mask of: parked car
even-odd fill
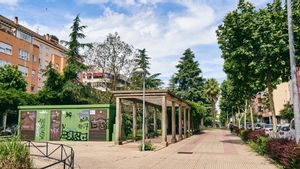
[[[273,128],[272,124],[264,124],[261,129],[263,132],[264,130],[264,132],[268,137],[272,132]]]
[[[255,129],[258,130],[262,129],[266,124],[267,123],[256,123],[255,125]]]
[[[296,139],[295,123],[294,119],[293,118],[290,123],[290,130],[288,136],[289,139]]]
[[[290,130],[290,125],[288,124],[282,124],[284,125],[279,126],[277,130],[277,136],[280,138],[289,138]]]

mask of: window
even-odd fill
[[[6,65],[11,65],[11,63],[0,59],[0,67],[2,67]]]
[[[43,66],[42,65],[42,60],[43,59],[39,58],[39,67]]]
[[[43,44],[40,44],[39,47],[39,53],[41,57],[43,50]]]
[[[35,90],[35,85],[31,84],[31,92],[34,92]]]
[[[36,62],[36,56],[34,55],[32,55],[32,58],[33,62]]]
[[[3,53],[4,53],[8,55],[12,55],[12,46],[3,42],[0,42],[0,52]]]
[[[32,77],[35,77],[36,71],[34,70],[32,70]]]
[[[21,49],[19,49],[19,58],[24,60],[29,61],[29,53],[28,52]]]
[[[49,48],[46,48],[45,53],[46,53],[46,57],[50,56],[49,55]]]
[[[42,73],[40,71],[38,74],[38,81],[39,83],[42,79]]]
[[[17,37],[26,41],[30,43],[32,43],[32,37],[29,35],[19,30],[17,30]]]
[[[27,77],[28,75],[28,68],[21,65],[18,65],[18,69],[23,75],[23,76]]]

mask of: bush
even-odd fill
[[[257,152],[261,155],[265,155],[267,150],[266,147],[267,142],[270,140],[268,137],[259,137],[256,141],[250,140],[249,143],[250,147],[251,147]]]
[[[295,143],[297,142],[286,139],[280,139],[276,138],[278,139],[272,139],[267,142],[266,146],[267,154],[276,161],[282,164],[285,168],[294,169],[299,169],[300,167],[300,147]]]
[[[249,132],[247,134],[248,140],[250,140],[255,141],[261,137],[267,137],[264,132],[259,130],[255,130],[253,131],[249,130]]]
[[[152,143],[150,139],[149,141],[145,141],[145,151],[151,151],[155,150],[155,148]],[[139,147],[140,151],[142,151],[142,145],[141,143]]]
[[[241,139],[245,142],[248,142],[248,138],[249,140],[248,135],[250,131],[251,130],[242,130],[240,131],[240,135]]]
[[[19,139],[15,138],[13,138],[10,140],[0,141],[0,168],[3,169],[13,169],[11,168],[18,169],[25,169],[32,168],[32,166],[30,158],[30,153],[28,147],[20,142]]]
[[[238,135],[240,134],[240,130],[237,126],[233,126],[233,133],[234,133]]]

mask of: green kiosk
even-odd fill
[[[112,141],[113,135],[113,126],[115,122],[115,107],[111,105],[107,104],[95,104],[93,105],[54,105],[32,106],[19,106],[19,132],[23,140],[46,141],[67,141]]]

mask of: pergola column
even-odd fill
[[[184,108],[184,138],[187,138],[187,126],[186,119],[187,121],[186,114],[187,114],[186,111],[187,108]]]
[[[163,96],[162,99],[162,116],[161,121],[162,125],[161,123],[162,137],[162,143],[165,147],[166,146],[168,145],[167,138],[167,118],[166,120],[167,116],[167,103],[166,96]]]
[[[115,144],[120,145],[122,144],[121,135],[122,118],[121,109],[121,99],[117,97],[116,100],[116,111],[115,126],[116,124],[115,128],[116,126],[115,130],[116,128],[115,133]]]
[[[153,114],[154,118],[153,116],[154,122],[154,131],[156,136],[157,130],[157,110],[155,107],[154,116]]]
[[[179,133],[178,140],[182,140],[182,107],[183,106],[179,105],[178,114],[178,129]]]
[[[132,123],[133,129],[133,141],[136,141],[137,139],[137,122],[136,118],[137,114],[137,106],[135,102],[134,102],[132,106],[133,116],[133,125]]]
[[[190,136],[191,132],[191,126],[190,122],[191,124],[190,113],[190,108],[188,108],[188,123],[187,121],[188,125],[188,136]]]
[[[175,115],[176,117],[175,112],[175,103],[176,102],[172,101],[172,137],[171,142],[174,143],[176,142],[176,121],[175,123],[176,118]]]

